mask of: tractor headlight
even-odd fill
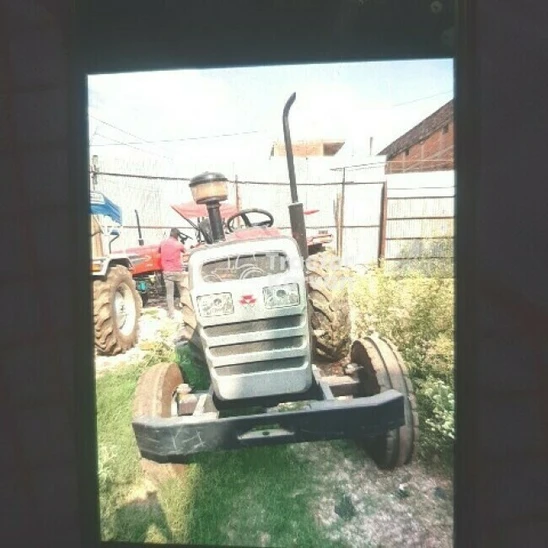
[[[268,308],[275,308],[293,306],[300,304],[299,286],[295,283],[287,284],[267,287],[263,289],[265,306]]]
[[[197,297],[197,303],[199,314],[204,317],[218,316],[232,314],[234,311],[232,297],[230,293],[221,293],[219,294],[205,295]]]

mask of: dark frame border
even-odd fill
[[[356,7],[362,0],[316,1],[275,0],[267,4],[250,0],[176,2],[172,0],[103,2],[86,0],[80,2],[72,26],[71,128],[73,135],[70,164],[72,179],[80,183],[72,186],[73,224],[77,229],[73,236],[73,249],[78,251],[74,268],[80,273],[73,291],[75,312],[83,328],[79,330],[79,346],[90,359],[76,370],[76,391],[81,415],[78,444],[81,485],[81,514],[82,536],[86,546],[139,546],[135,544],[100,542],[96,453],[97,446],[93,344],[90,327],[91,299],[84,301],[81,296],[88,293],[89,245],[87,219],[88,196],[87,89],[87,74],[192,68],[433,58],[448,58],[455,52],[443,41],[454,22],[454,3],[444,2],[445,15],[435,17],[429,10],[430,0],[411,0],[404,3],[397,0],[365,0],[362,5],[376,11],[375,15],[357,16]],[[455,90],[456,117],[457,217],[456,251],[457,267],[457,429],[459,440],[456,457],[455,538],[457,544],[471,546],[475,527],[473,516],[474,484],[469,477],[473,465],[463,448],[476,441],[470,436],[474,410],[468,397],[465,410],[460,396],[474,389],[473,373],[460,365],[473,350],[474,330],[471,323],[473,270],[470,262],[474,225],[471,221],[473,194],[467,179],[474,176],[478,160],[465,164],[475,153],[467,139],[473,134],[473,118],[468,114],[474,100],[469,88],[473,71],[469,59],[475,48],[465,37],[470,36],[469,0],[463,0],[459,12],[459,41],[456,67],[457,83]],[[182,20],[174,16],[186,10],[186,18]]]
[[[479,443],[477,428],[478,405],[479,401],[476,366],[477,346],[476,299],[478,292],[476,284],[475,241],[477,228],[475,207],[476,203],[475,190],[480,174],[480,152],[479,109],[480,97],[477,52],[474,0],[459,0],[456,20],[458,36],[455,69],[455,110],[456,228],[455,232],[456,284],[455,302],[456,306],[455,361],[455,417],[457,441],[455,448],[454,515],[454,546],[475,546],[480,543],[475,533],[481,529],[478,521],[479,513],[477,506],[476,456]]]

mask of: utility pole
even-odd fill
[[[344,226],[345,196],[346,172],[346,167],[343,167],[342,176],[341,186],[340,215],[339,220],[340,218],[340,237],[339,242],[340,246],[339,250],[339,257],[342,257],[343,253],[344,239]]]
[[[387,193],[387,180],[385,180],[381,189],[380,212],[379,234],[378,253],[378,266],[381,267],[385,259],[386,245],[387,216],[387,206],[388,202]]]
[[[99,165],[98,156],[93,154],[91,164],[92,186],[92,190],[96,190],[97,189],[98,181]]]

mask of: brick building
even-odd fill
[[[387,162],[386,173],[396,173],[429,171],[454,170],[454,111],[453,100],[451,100],[421,122],[393,142],[380,152],[379,155],[386,155]]]
[[[344,141],[335,141],[313,140],[310,141],[301,141],[292,143],[293,153],[294,157],[330,156],[335,156],[344,144]],[[282,156],[285,157],[285,144],[282,142],[275,142],[272,147],[270,157]]]

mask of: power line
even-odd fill
[[[141,175],[125,173],[111,172],[106,172],[101,171],[97,172],[98,177],[99,176],[126,177],[124,178],[136,178],[150,180],[160,180],[183,181],[189,181],[192,179],[190,178],[163,176]]]
[[[113,146],[123,145],[148,154],[164,158],[165,159],[174,159],[171,157],[165,156],[156,152],[146,150],[135,146],[131,144],[122,142],[110,137],[105,136],[100,133],[97,133],[97,136],[114,141],[114,144],[107,144],[102,146]],[[89,145],[92,147],[100,146],[102,145]]]
[[[155,175],[127,173],[119,172],[108,172],[98,171],[97,175],[116,177],[132,178],[150,180],[156,180],[177,181],[186,182],[190,181],[193,177],[179,177]],[[239,179],[237,184],[242,185],[248,184],[251,185],[274,185],[285,186],[289,184],[288,182],[272,181],[248,181]],[[336,182],[318,183],[303,182],[297,184],[300,186],[319,186],[342,185],[341,181]],[[376,162],[371,164],[366,164],[362,166],[353,168],[355,170],[373,168],[377,168],[385,165],[385,162]],[[361,185],[370,184],[382,184],[382,181],[369,182],[351,181],[346,181],[345,184]],[[433,160],[424,159],[413,162],[413,165],[421,163],[448,161],[449,160]],[[403,163],[403,161],[393,161],[393,163]],[[231,184],[235,181],[229,181]],[[346,168],[350,171],[354,170]]]
[[[96,135],[99,137],[100,137],[111,140],[115,142],[113,145],[116,144],[125,144],[127,143],[122,143],[122,142],[107,136],[101,134],[96,132],[94,135]],[[147,152],[137,147],[127,144],[127,146],[136,150],[142,151],[143,152]],[[93,147],[99,145],[89,145]]]
[[[90,114],[89,116],[95,120],[105,125],[117,130],[130,136],[140,140],[139,142],[146,142],[146,140],[119,127],[113,124],[100,119]],[[138,143],[131,143],[134,144],[140,144]]]
[[[261,133],[261,131],[257,130],[242,132],[221,134],[206,136],[200,136],[181,138],[168,139],[152,140],[146,140],[135,142],[119,143],[120,146],[125,144],[129,145],[134,144],[147,144],[164,143],[181,142],[199,140],[204,140],[238,136],[254,134]],[[95,147],[104,146],[117,146],[119,145],[101,144],[96,145],[91,145]]]
[[[142,179],[149,180],[155,180],[178,181],[187,182],[191,180],[191,178],[183,177],[157,176],[149,175],[141,175],[124,173],[110,172],[104,172],[100,171],[96,173],[99,176],[105,176]],[[270,185],[289,187],[289,182],[271,182],[265,181],[261,182],[257,181],[252,181],[238,180],[238,185]],[[299,183],[299,186],[328,186],[341,185],[341,182],[317,183]],[[381,182],[355,182],[354,184],[362,185],[363,184],[384,184]],[[227,181],[230,183],[236,183],[233,181]]]
[[[388,108],[395,108],[401,106],[418,102],[443,95],[445,95],[449,93],[453,93],[453,90],[449,90],[447,91],[438,93],[433,95],[420,98],[400,103],[395,104]]]
[[[89,116],[99,122],[139,140],[140,141],[118,142],[115,144],[103,144],[91,145],[95,147],[108,146],[117,146],[141,144],[147,144],[168,143],[223,138],[263,133],[263,130],[255,130],[240,132],[227,133],[205,136],[194,136],[190,137],[166,139],[148,140],[138,136],[113,124],[100,119],[95,116],[90,114]],[[450,90],[408,101],[394,104],[387,108],[394,108],[422,101],[433,98],[453,92],[453,90]]]
[[[453,162],[453,159],[418,159],[416,160],[390,160],[367,163],[368,164],[353,164],[346,166],[331,168],[329,169],[333,171],[341,171],[345,170],[348,172],[370,169],[374,169],[389,164],[405,164],[411,167],[415,166],[416,164],[439,163],[446,163]]]
[[[115,141],[115,143],[98,145],[89,145],[92,146],[129,146],[133,148],[132,145],[139,144],[144,144],[148,142],[146,140],[117,126],[113,124],[100,119],[90,114],[89,116],[95,120],[103,124],[116,130],[129,136],[140,140],[136,142],[127,143],[108,137],[98,134],[103,137],[110,140]],[[142,151],[168,159],[172,159],[174,158],[159,154],[155,152],[151,152],[145,151],[141,149],[136,149]],[[98,132],[96,129],[94,135]]]

